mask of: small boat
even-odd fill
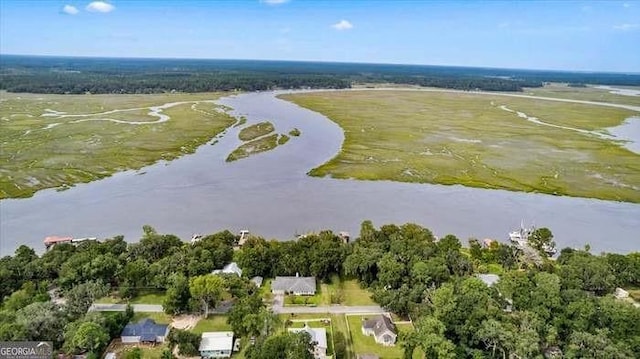
[[[517,245],[521,247],[530,246],[529,241],[530,236],[534,233],[536,229],[533,225],[528,228],[525,227],[523,222],[521,222],[520,229],[515,231],[509,232],[509,238],[512,243]],[[556,254],[557,250],[555,246],[544,244],[542,249],[547,255],[552,256]]]
[[[90,237],[74,238],[70,236],[47,236],[43,242],[47,251],[56,245],[66,243],[77,244],[86,241],[94,241],[98,239],[95,237]]]

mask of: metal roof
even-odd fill
[[[145,318],[136,323],[130,323],[125,326],[120,336],[140,336],[142,341],[149,341],[149,336],[153,336],[154,341],[156,336],[165,336],[168,330],[168,324],[156,324],[153,319]]]
[[[199,351],[206,351],[227,350],[231,351],[233,347],[233,339],[234,333],[230,331],[226,331],[222,332],[203,332],[202,335],[200,344]]]
[[[303,328],[290,328],[289,331],[294,333],[307,332],[310,336],[310,342],[316,342],[318,347],[327,349],[327,341],[326,330],[323,328],[310,328],[307,323]]]

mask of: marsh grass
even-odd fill
[[[466,186],[595,198],[635,202],[640,202],[640,156],[611,141],[569,130],[558,129],[529,122],[499,108],[504,105],[513,110],[520,111],[548,123],[594,131],[618,125],[636,112],[608,107],[509,97],[489,94],[406,91],[342,91],[281,95],[280,97],[325,115],[342,127],[345,133],[345,140],[339,154],[326,163],[310,171],[310,175],[367,180],[389,180],[420,183],[459,184]]]
[[[259,137],[264,136],[274,131],[275,129],[272,123],[267,121],[266,121],[251,125],[241,130],[238,135],[239,139],[243,141],[250,141]]]
[[[266,136],[261,137],[255,140],[245,143],[241,145],[228,155],[226,161],[229,162],[235,161],[249,156],[255,154],[271,150],[278,146],[278,134],[274,134]]]
[[[159,118],[147,115],[150,106],[156,106],[171,102],[215,100],[222,94],[96,95],[62,95],[16,94],[2,92],[0,106],[0,141],[2,148],[0,155],[0,198],[29,197],[39,190],[49,188],[66,188],[74,184],[96,180],[127,169],[138,169],[161,160],[170,160],[192,152],[234,123],[235,119],[225,114],[214,111],[217,105],[209,103],[189,103],[162,110],[171,120],[161,123],[138,125],[99,121],[72,122],[79,119],[110,118],[127,121],[155,121]],[[93,114],[118,109],[133,109],[130,111],[84,117],[43,117],[47,109],[74,114]]]

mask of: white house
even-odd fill
[[[166,324],[156,324],[154,320],[147,318],[135,323],[130,323],[126,325],[121,333],[121,339],[122,343],[140,343],[144,342],[157,343],[163,343],[169,332],[169,326]]]
[[[316,292],[316,282],[315,277],[286,276],[286,277],[277,276],[271,284],[271,291],[275,294],[282,294],[305,295],[313,296]]]
[[[489,287],[491,287],[495,284],[500,280],[499,276],[495,274],[477,274],[476,277],[478,278]]]
[[[242,275],[242,270],[241,270],[236,262],[232,262],[223,267],[223,269],[217,269],[212,272],[212,274],[221,274],[219,273],[228,274],[235,274],[239,277],[243,276]]]
[[[230,358],[233,350],[233,340],[234,332],[204,332],[203,331],[199,348],[199,351],[202,358]]]
[[[327,341],[326,330],[323,328],[310,328],[307,323],[303,328],[293,328],[287,329],[291,332],[297,333],[304,332],[308,333],[310,337],[310,342],[313,344],[314,348],[313,354],[315,359],[327,359]]]
[[[385,315],[379,315],[369,319],[363,319],[362,324],[362,333],[365,335],[374,337],[376,343],[386,346],[391,346],[395,344],[397,336],[397,331],[395,326],[389,317]]]

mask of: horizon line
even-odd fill
[[[229,58],[188,57],[159,57],[125,56],[100,56],[78,55],[53,55],[31,54],[18,54],[0,53],[0,57],[4,56],[27,57],[64,58],[93,59],[112,59],[135,60],[199,60],[222,61],[251,61],[274,62],[320,63],[333,64],[351,64],[374,65],[414,66],[435,67],[465,68],[472,69],[499,70],[513,70],[526,71],[547,72],[570,73],[593,74],[612,74],[638,76],[640,72],[596,70],[569,70],[551,69],[531,68],[509,67],[476,66],[460,65],[419,64],[415,63],[371,62],[347,61],[311,60],[293,60],[271,59]],[[2,62],[0,62],[0,67],[3,67]]]

